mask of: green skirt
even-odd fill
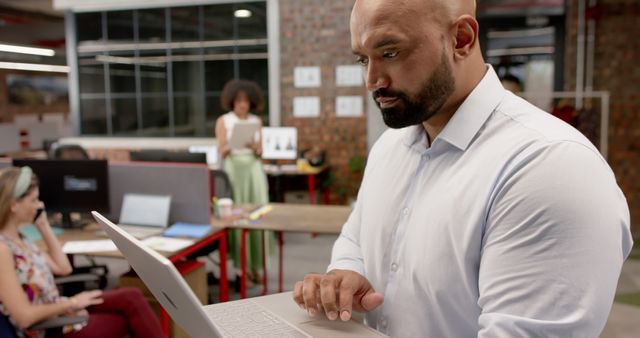
[[[234,204],[264,204],[268,203],[268,181],[263,169],[262,162],[252,154],[231,154],[224,161],[224,169],[229,177],[233,189],[234,199]],[[259,271],[262,267],[262,247],[263,247],[261,231],[254,230],[249,233],[247,240],[247,267],[248,271]],[[230,255],[234,262],[236,268],[240,268],[241,230],[231,230],[229,234],[228,242]],[[273,233],[269,231],[265,231],[265,238],[268,249],[273,249],[274,244]]]

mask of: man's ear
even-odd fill
[[[454,57],[455,59],[460,60],[469,56],[477,44],[479,26],[475,18],[469,15],[462,15],[454,23],[455,34]]]

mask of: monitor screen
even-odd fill
[[[297,129],[294,127],[262,127],[262,158],[269,160],[293,160],[297,159]]]
[[[130,157],[131,161],[165,162],[175,162],[198,163],[207,163],[207,153],[192,153],[184,151],[173,151],[157,149],[145,149],[147,150],[133,151],[130,152]]]
[[[94,210],[104,212],[109,212],[109,200],[108,165],[106,160],[52,160],[30,159],[15,159],[12,164],[18,167],[29,166],[38,177],[39,183],[40,198],[44,203],[47,210],[61,212],[65,214],[72,212],[88,212]]]
[[[218,149],[217,145],[193,145],[188,147],[188,151],[191,153],[206,153],[206,158],[207,164],[210,166],[216,166],[218,161]]]

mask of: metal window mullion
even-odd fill
[[[66,43],[67,61],[69,68],[68,80],[69,86],[70,119],[72,124],[73,134],[75,136],[81,135],[82,131],[82,120],[80,100],[79,77],[79,66],[77,48],[77,37],[76,14],[70,11],[65,11],[65,29]]]
[[[166,55],[170,58],[167,62],[167,97],[168,101],[169,123],[169,136],[174,137],[175,135],[174,104],[173,87],[173,72],[172,61],[169,60],[172,55],[171,49],[166,49]],[[171,41],[171,15],[170,8],[165,8],[165,30],[166,40],[169,44]]]
[[[194,136],[206,136],[206,106],[205,87],[206,83],[205,74],[205,63],[203,58],[204,50],[202,43],[199,48],[200,59],[199,64],[200,72],[200,87],[198,93],[200,100],[200,108],[195,111],[194,121],[196,128]],[[198,6],[198,23],[199,41],[204,41],[204,10],[203,6]]]
[[[238,18],[234,16],[233,19],[233,38],[234,42],[233,49],[233,54],[236,55],[238,54],[238,46],[237,42],[239,38],[239,34],[238,29],[239,31],[238,22]],[[240,77],[239,70],[239,60],[235,57],[233,61],[234,71],[234,79],[238,79]],[[234,2],[233,7],[233,8],[234,13],[237,9],[237,6]]]
[[[137,132],[138,135],[142,136],[143,132],[143,123],[142,106],[141,87],[141,83],[140,64],[136,62],[134,66],[135,77],[136,97],[136,112],[138,125]],[[138,59],[140,55],[137,45],[139,42],[139,29],[138,10],[133,10],[133,14],[134,44],[137,46],[134,49],[134,58]]]
[[[104,79],[105,85],[105,107],[106,109],[107,135],[113,135],[112,114],[111,90],[110,81],[110,70],[109,63],[105,62],[103,66],[104,71],[105,75]],[[102,11],[101,15],[101,19],[102,37],[103,41],[108,41],[108,34],[107,13]],[[108,57],[109,52],[105,52],[104,55]]]

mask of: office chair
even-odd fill
[[[53,143],[49,151],[49,159],[88,159],[90,158],[87,151],[79,145],[75,144],[61,144]]]
[[[222,170],[210,170],[211,178],[210,182],[211,186],[210,189],[211,193],[211,197],[222,198],[229,198],[233,199],[233,188],[229,178],[226,172]]]
[[[45,338],[59,338],[63,337],[63,327],[69,325],[73,325],[87,322],[88,318],[87,316],[61,316],[42,321],[33,325],[28,329],[33,330],[44,330],[45,334]],[[0,315],[0,337],[7,338],[18,338],[15,328],[9,320],[7,316],[3,315]]]

